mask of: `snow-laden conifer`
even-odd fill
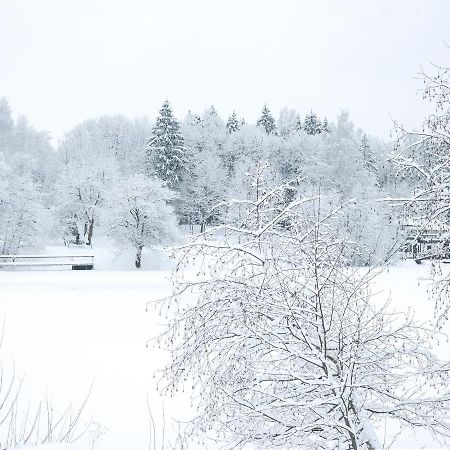
[[[270,111],[270,109],[266,106],[268,105],[264,105],[260,118],[257,121],[257,126],[261,127],[267,134],[277,134],[276,122]]]
[[[231,133],[238,131],[240,128],[240,124],[235,111],[233,111],[231,115],[229,117],[226,124],[227,130],[230,134]]]
[[[304,120],[303,121],[302,130],[307,134],[311,135],[320,134],[323,130],[322,125],[320,120],[315,113],[311,110],[311,112],[305,116]]]
[[[155,174],[171,188],[176,189],[180,182],[185,165],[185,152],[184,139],[181,133],[180,124],[174,116],[168,100],[166,100],[161,109],[155,125],[153,129],[152,136],[148,142],[146,156],[148,173]]]

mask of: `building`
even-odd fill
[[[450,258],[450,228],[447,224],[437,220],[413,219],[409,219],[403,223],[401,227],[405,237],[405,243],[403,251],[406,258],[418,260],[429,259],[445,259]]]

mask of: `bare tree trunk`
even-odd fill
[[[137,248],[135,263],[136,268],[141,268],[141,262],[142,252],[143,246],[141,245],[140,244]]]
[[[94,226],[94,218],[92,218],[89,222],[88,230],[87,241],[86,245],[92,245],[93,230]]]

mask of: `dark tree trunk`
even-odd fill
[[[92,245],[92,241],[94,224],[94,218],[92,218],[89,222],[88,230],[87,239],[86,245]]]
[[[136,268],[141,268],[141,262],[142,252],[143,246],[138,246],[137,249],[135,263]]]

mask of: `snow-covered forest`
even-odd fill
[[[205,0],[160,2],[85,0],[72,4],[50,0],[27,3],[5,0],[0,7],[0,63],[0,450],[226,450],[382,450],[450,448],[450,49],[441,41],[448,36],[449,3],[418,0],[321,2],[209,2]]]
[[[2,254],[13,254],[41,250],[47,242],[61,242],[95,245],[96,235],[109,236],[117,245],[133,248],[136,254],[135,263],[139,268],[142,247],[174,244],[182,231],[201,230],[224,221],[224,212],[214,209],[215,205],[233,198],[251,199],[252,174],[261,163],[271,166],[272,183],[297,182],[297,189],[287,194],[286,205],[300,192],[318,192],[332,204],[354,201],[342,224],[356,241],[366,243],[367,253],[353,256],[356,264],[370,264],[373,260],[387,257],[397,232],[388,207],[378,200],[393,194],[401,187],[410,188],[408,180],[400,182],[395,176],[395,169],[388,159],[392,146],[375,137],[371,137],[352,123],[347,112],[342,112],[334,122],[309,110],[302,118],[294,109],[285,108],[275,117],[266,104],[255,124],[247,123],[234,112],[227,118],[222,118],[213,106],[199,115],[190,112],[182,121],[174,116],[169,101],[163,103],[158,117],[131,119],[121,116],[105,116],[87,120],[68,131],[55,149],[45,132],[35,131],[24,118],[13,121],[7,99],[1,101],[1,139],[0,150],[2,169],[1,223],[0,227]]]

